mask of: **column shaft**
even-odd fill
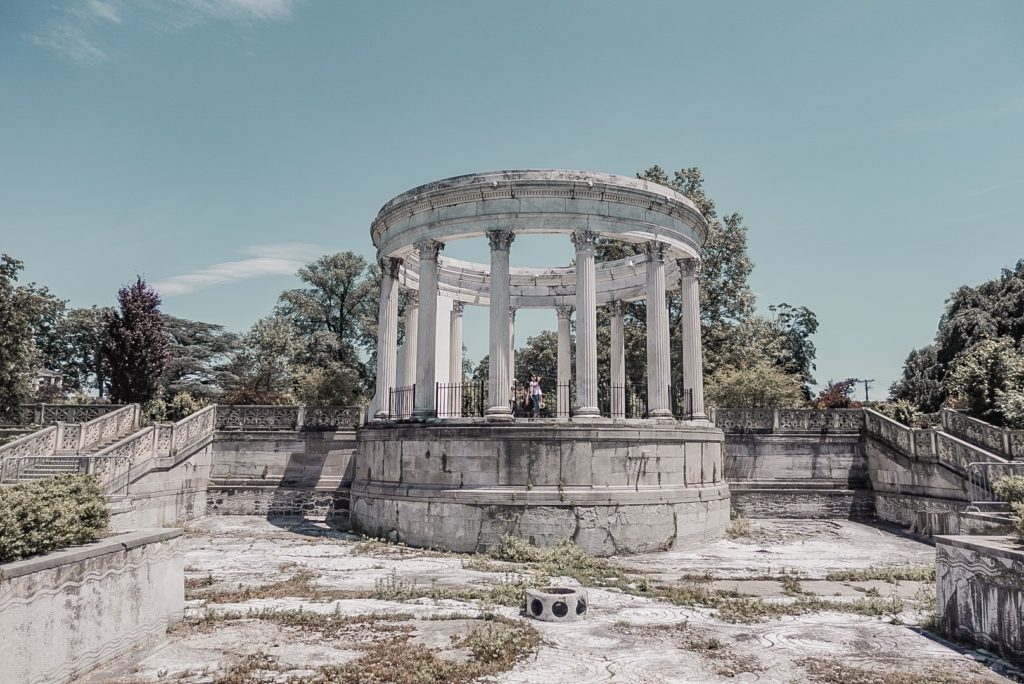
[[[692,392],[692,410],[694,419],[706,419],[704,408],[701,328],[700,315],[699,286],[697,277],[699,262],[694,259],[680,260],[682,311],[682,337],[683,385],[685,390]]]
[[[405,336],[403,346],[404,357],[401,387],[410,387],[416,383],[416,368],[419,310],[419,295],[417,291],[411,289],[407,294],[405,314]]]
[[[557,327],[558,338],[557,343],[557,375],[555,393],[557,408],[558,417],[568,417],[571,403],[570,387],[571,383],[571,334],[570,321],[574,306],[556,306],[556,313],[558,322]]]
[[[589,231],[577,231],[572,234],[572,240],[576,249],[576,306],[577,326],[576,349],[576,375],[577,407],[575,415],[579,417],[594,417],[600,414],[597,402],[596,308],[595,242],[596,234]]]
[[[612,418],[625,418],[625,386],[626,382],[624,350],[624,336],[623,303],[618,301],[614,301],[609,304],[610,316],[610,414]]]
[[[447,415],[453,417],[461,417],[462,397],[461,385],[463,381],[463,372],[462,368],[463,360],[463,319],[464,303],[460,301],[454,301],[450,317],[450,332],[449,339],[450,343],[449,358],[449,382],[453,385],[461,386],[453,391],[445,393],[447,405],[438,409],[444,410]]]
[[[490,245],[491,265],[490,274],[489,341],[489,364],[488,373],[489,389],[487,417],[492,420],[512,420],[512,414],[509,406],[511,378],[509,372],[509,325],[510,287],[509,254],[514,235],[509,229],[487,232]]]
[[[414,417],[426,418],[436,416],[436,343],[438,280],[438,255],[444,244],[430,239],[416,243],[419,262],[420,313],[418,323],[416,361],[416,387],[414,395]]]
[[[401,260],[392,258],[380,258],[381,283],[379,309],[377,356],[376,398],[377,408],[374,418],[379,420],[388,418],[390,393],[396,382],[398,313],[398,300],[397,275]]]
[[[646,244],[647,262],[647,301],[646,305],[647,321],[648,416],[652,418],[672,417],[669,399],[669,386],[671,382],[670,363],[670,345],[665,283],[664,244],[650,241]]]
[[[509,307],[509,368],[510,386],[517,379],[515,373],[516,348],[515,343],[515,322],[517,307]]]

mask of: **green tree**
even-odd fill
[[[950,394],[962,401],[969,414],[998,426],[1024,427],[1024,424],[1018,424],[1020,407],[1024,402],[1024,354],[1017,348],[1014,339],[1007,337],[982,340],[957,357],[947,379],[947,387]]]
[[[110,395],[116,401],[126,403],[146,403],[157,396],[161,380],[168,358],[168,341],[164,328],[164,319],[158,308],[161,302],[158,293],[139,276],[135,283],[118,290],[118,308],[107,316],[105,334],[102,345],[103,356],[110,369]]]
[[[325,382],[342,381],[355,384],[343,391],[344,396],[363,397],[372,391],[375,379],[372,364],[375,358],[377,305],[379,298],[379,273],[375,265],[370,265],[361,257],[349,251],[325,256],[299,270],[297,275],[307,286],[283,292],[280,296],[275,314],[286,319],[304,341],[304,345],[296,352],[295,361],[308,367],[323,369]],[[315,393],[323,395],[330,388],[322,388]]]
[[[181,392],[202,401],[210,401],[222,394],[221,375],[223,367],[228,361],[230,354],[240,348],[241,342],[237,334],[226,332],[221,325],[164,315],[165,328],[168,338],[168,362],[162,378],[163,396],[173,397]]]
[[[517,349],[515,359],[515,378],[521,382],[527,382],[532,374],[540,375],[543,391],[553,393],[557,384],[557,355],[558,345],[557,332],[546,330],[528,338],[525,345]]]
[[[31,294],[24,286],[17,286],[18,273],[23,269],[23,263],[3,253],[0,257],[0,342],[0,415],[11,415],[20,404],[31,400],[34,392],[33,383],[34,374],[38,367],[40,356],[34,340]]]
[[[61,320],[58,329],[58,334],[61,341],[61,359],[55,368],[64,374],[64,386],[70,391],[81,392],[89,388],[96,389],[100,398],[105,397],[109,375],[109,369],[102,352],[107,318],[113,314],[113,309],[107,307],[101,308],[94,306],[90,308],[71,308]]]
[[[726,367],[710,379],[705,388],[706,399],[709,405],[721,408],[759,408],[794,407],[804,404],[803,388],[798,377],[786,372],[762,358],[740,368]]]
[[[302,371],[294,361],[302,347],[302,342],[290,320],[282,316],[276,315],[260,319],[243,335],[241,348],[234,352],[224,374],[227,391],[222,399],[223,403],[236,404],[274,404],[289,403],[293,401],[297,381]]]
[[[976,287],[963,286],[954,291],[947,300],[944,312],[939,321],[934,344],[911,352],[904,365],[902,376],[890,387],[890,395],[895,398],[913,401],[926,411],[935,411],[951,398],[953,391],[948,375],[961,357],[986,340],[1005,338],[1011,340],[1013,345],[1020,345],[1024,339],[1024,259],[1020,259],[1012,269],[1003,269],[999,276]]]

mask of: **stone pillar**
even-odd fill
[[[610,413],[613,418],[625,418],[625,386],[626,380],[624,350],[624,322],[623,318],[624,306],[621,301],[614,301],[609,304],[610,320]]]
[[[509,257],[510,247],[514,239],[514,233],[510,230],[487,231],[490,248],[491,262],[490,277],[489,338],[489,406],[486,411],[487,418],[491,420],[513,420],[509,404],[509,390],[511,381],[509,373],[509,330],[510,284]]]
[[[436,340],[438,285],[438,254],[444,247],[443,243],[432,240],[423,240],[415,244],[419,261],[420,313],[418,323],[416,355],[416,387],[414,395],[414,403],[413,416],[420,418],[436,417]]]
[[[595,417],[600,415],[597,400],[596,310],[595,233],[588,231],[577,231],[572,234],[572,240],[576,250],[576,317],[577,321],[576,352],[576,374],[577,408],[575,414],[578,418]]]
[[[571,339],[570,320],[574,306],[555,306],[558,323],[557,328],[557,376],[555,392],[558,414],[568,418],[571,401],[570,387],[571,381]],[[566,405],[562,405],[563,401]]]
[[[664,257],[666,246],[662,243],[652,241],[645,244],[645,250],[647,257],[646,288],[647,292],[646,305],[647,337],[648,418],[664,418],[672,416],[669,398],[669,386],[671,382],[670,359],[670,343],[665,281],[665,268]]]
[[[449,381],[453,386],[458,384],[459,388],[455,388],[444,394],[446,404],[438,410],[444,409],[445,415],[452,417],[461,417],[462,403],[462,392],[461,385],[463,381],[463,353],[462,349],[463,337],[463,322],[464,302],[454,300],[450,316],[449,345]]]
[[[509,307],[509,370],[510,386],[516,380],[515,371],[515,359],[516,355],[515,336],[515,322],[517,307]]]
[[[388,418],[390,392],[395,386],[397,375],[398,290],[396,286],[398,271],[402,260],[393,258],[380,258],[381,285],[380,290],[376,388],[377,410],[374,417],[377,421]]]
[[[405,316],[405,335],[403,348],[404,352],[403,372],[401,382],[401,387],[410,387],[416,383],[416,357],[418,333],[419,292],[410,289],[407,293]]]
[[[692,399],[693,419],[706,420],[704,411],[702,352],[699,288],[697,278],[699,263],[696,259],[684,259],[679,262],[681,277],[683,384],[685,390],[692,390]]]

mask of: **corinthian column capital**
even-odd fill
[[[597,234],[591,231],[574,231],[571,235],[571,240],[578,252],[583,251],[593,251],[596,243]]]
[[[692,258],[679,259],[679,266],[681,274],[685,276],[699,276],[701,264],[699,260]]]
[[[439,253],[444,247],[444,243],[434,240],[427,239],[415,243],[414,246],[420,261],[436,261]]]
[[[570,305],[560,305],[555,307],[556,315],[559,320],[566,320],[570,319],[574,310],[574,306]]]
[[[490,246],[491,250],[509,250],[512,243],[516,235],[510,230],[493,230],[486,233]]]
[[[665,253],[668,246],[664,243],[656,241],[650,241],[645,243],[644,244],[644,250],[649,262],[657,261],[660,262],[664,260]]]
[[[401,258],[387,257],[378,257],[378,264],[381,274],[386,275],[392,278],[396,278],[403,262]]]

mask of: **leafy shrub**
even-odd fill
[[[840,381],[829,381],[826,386],[814,401],[815,408],[822,409],[842,409],[859,407],[860,403],[852,398],[858,382],[857,378],[848,378]]]
[[[998,426],[1013,427],[1022,427],[1024,419],[1024,353],[1018,349],[1013,338],[1002,337],[983,340],[957,357],[947,378],[947,384],[950,396],[962,403],[970,415]]]
[[[1024,502],[1014,502],[1012,506],[1014,514],[1014,531],[1020,541],[1024,543]]]
[[[898,400],[894,401],[878,403],[872,407],[880,413],[900,423],[909,427],[916,427],[920,425],[924,422],[924,416],[914,404],[906,400]]]
[[[190,392],[184,391],[175,394],[170,403],[166,405],[165,416],[167,420],[176,422],[200,410],[205,406],[204,402],[195,398]]]
[[[1020,475],[1013,475],[1001,477],[993,483],[993,490],[998,497],[1003,500],[1012,503],[1024,502],[1024,476]]]
[[[714,373],[705,385],[706,397],[709,404],[719,408],[784,408],[801,406],[805,400],[801,378],[765,361],[759,360],[744,368],[721,368]]]
[[[84,475],[68,475],[28,482],[0,489],[0,563],[95,540],[106,527],[109,516],[101,489],[95,477]]]

